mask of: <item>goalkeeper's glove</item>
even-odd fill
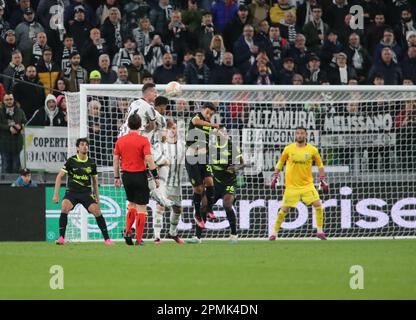
[[[325,176],[321,176],[319,177],[320,183],[319,181],[320,185],[320,189],[321,189],[323,193],[328,193],[329,188],[328,185],[328,184],[325,179],[327,178]]]
[[[275,172],[272,177],[271,186],[273,189],[276,188],[277,185],[278,187],[280,175],[280,172]]]

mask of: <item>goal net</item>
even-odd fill
[[[278,210],[282,203],[283,187],[271,190],[270,183],[274,167],[285,145],[294,142],[294,131],[297,126],[305,126],[308,131],[308,142],[319,148],[324,164],[330,188],[328,194],[320,194],[324,208],[324,231],[332,238],[399,237],[415,237],[416,232],[416,91],[413,87],[368,86],[195,86],[182,86],[182,96],[170,98],[166,116],[176,122],[180,135],[184,136],[186,126],[193,112],[198,111],[202,102],[209,101],[217,106],[218,112],[211,121],[225,125],[234,142],[241,147],[246,167],[239,172],[237,179],[235,208],[239,238],[267,238],[272,231]],[[68,156],[75,154],[75,138],[87,136],[90,141],[90,155],[98,163],[101,207],[113,239],[120,239],[125,224],[126,202],[124,189],[113,187],[112,153],[119,128],[124,121],[130,103],[141,96],[141,85],[81,85],[80,93],[67,94],[69,130]],[[312,208],[299,203],[296,209],[291,209],[282,226],[279,237],[286,238],[312,238],[316,232],[315,215]],[[77,207],[69,217],[67,240],[84,241],[101,239],[101,233],[92,216],[88,216],[82,207]],[[193,235],[194,224],[192,202],[192,188],[184,170],[181,179],[183,213],[178,228],[180,236],[188,238]],[[220,200],[213,209],[218,219],[208,220],[204,238],[224,238],[229,236],[229,225]],[[153,238],[152,213],[157,203],[151,199],[148,210],[148,218],[144,238]],[[162,239],[169,229],[169,211],[164,216]],[[157,86],[158,93],[165,96],[163,86]],[[313,171],[317,182],[317,171],[314,166]]]

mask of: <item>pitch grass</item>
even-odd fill
[[[148,242],[145,247],[128,247],[123,242],[109,248],[100,243],[68,244],[62,247],[51,243],[0,243],[0,299],[7,299],[287,299],[416,299],[416,240],[369,240],[333,241],[242,241],[234,245],[224,241],[206,241],[200,245],[177,245],[170,241],[163,242],[160,247]],[[64,290],[51,290],[49,284],[51,275],[49,271],[52,265],[61,265],[64,269]],[[364,290],[350,290],[350,267],[354,265],[361,265],[364,270]]]

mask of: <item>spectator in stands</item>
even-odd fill
[[[169,46],[163,44],[160,34],[154,33],[151,38],[151,43],[145,48],[144,55],[148,71],[151,73],[155,72],[156,69],[163,64],[163,57],[166,53],[170,53],[170,49]]]
[[[170,6],[169,0],[159,0],[159,2],[157,6],[152,9],[151,10],[149,14],[150,21],[156,32],[163,36],[162,37],[166,36],[167,32],[167,30],[166,26],[169,24],[171,12],[173,11],[173,8],[171,4]]]
[[[74,44],[74,40],[72,36],[73,35],[66,34],[64,37],[64,44],[61,59],[60,58],[61,64],[61,70],[64,72],[68,69],[70,68],[70,64],[69,57],[72,52],[76,52],[77,50],[76,46]]]
[[[0,71],[3,71],[11,60],[13,50],[14,52],[17,48],[16,43],[16,39],[14,30],[6,30],[5,35],[4,34],[5,39],[1,38],[0,41]]]
[[[13,89],[13,95],[17,103],[19,103],[27,118],[30,119],[36,110],[43,105],[45,98],[44,90],[43,85],[38,79],[37,74],[36,67],[32,65],[28,65],[26,69],[25,75],[23,79],[26,82],[20,82],[15,85]]]
[[[374,20],[374,17],[379,13],[380,13],[386,12],[386,7],[382,0],[361,0],[358,4],[363,8],[364,12],[364,30],[366,30],[371,24]]]
[[[323,44],[320,56],[321,56],[322,60],[324,66],[335,66],[335,58],[336,54],[342,51],[342,45],[339,40],[338,37],[338,33],[333,30],[329,31],[329,32],[327,37]]]
[[[3,102],[3,98],[6,92],[5,92],[3,84],[0,82],[0,103]]]
[[[210,10],[213,16],[213,23],[215,27],[219,32],[223,33],[224,30],[227,24],[233,20],[239,8],[238,1],[234,0],[228,0],[230,1],[222,0],[216,0],[211,4],[211,8]]]
[[[65,119],[65,115],[61,109],[57,105],[55,96],[51,94],[48,94],[45,100],[44,106],[35,111],[34,115],[32,117],[28,122],[27,125],[38,126],[66,126],[67,124]]]
[[[407,48],[412,46],[416,46],[416,31],[411,31],[407,32],[406,38],[407,44]]]
[[[220,34],[216,34],[219,32],[215,29],[213,22],[212,14],[209,12],[204,12],[202,16],[202,22],[196,32],[197,37],[199,45],[199,49],[200,48],[204,49],[207,54],[212,48],[211,49],[213,39],[218,36],[222,38]],[[224,43],[223,46],[224,48]]]
[[[150,83],[154,83],[154,80],[152,75],[149,71],[145,70],[147,71],[143,72],[142,84]]]
[[[409,7],[403,7],[401,10],[400,16],[401,18],[400,23],[395,26],[394,29],[395,34],[395,38],[398,44],[404,51],[407,50],[407,38],[406,40],[407,34],[411,31],[416,31],[416,22],[413,20],[412,15],[411,8]]]
[[[302,73],[305,71],[307,62],[308,62],[310,53],[309,52],[308,48],[306,46],[306,39],[304,35],[302,34],[297,34],[295,40],[294,44],[290,47],[288,54],[289,56],[293,58],[296,66],[296,69],[298,73]]]
[[[89,76],[89,83],[92,84],[100,84],[101,82],[101,75],[99,71],[95,70],[91,71],[91,72]]]
[[[102,54],[107,53],[108,55],[108,50],[106,45],[104,41],[101,37],[101,33],[99,29],[93,28],[90,32],[90,39],[83,46],[83,50],[81,51],[82,65],[88,72],[90,72],[99,68],[98,61],[99,63],[99,58]]]
[[[22,80],[24,76],[25,72],[25,68],[23,64],[22,63],[22,55],[20,51],[16,50],[12,52],[11,60],[8,66],[4,69],[3,74],[4,74],[2,83],[3,81],[4,88],[6,92],[10,92],[14,89],[13,88],[16,83],[16,79]]]
[[[243,5],[239,5],[237,13],[237,16],[230,21],[225,27],[223,32],[222,32],[224,40],[225,48],[226,46],[227,51],[232,51],[234,47],[236,41],[240,38],[245,26],[250,22],[249,16],[249,12],[247,7]],[[254,28],[253,30],[253,37],[254,35]],[[235,50],[234,53],[238,53]]]
[[[187,27],[183,24],[182,19],[181,12],[178,10],[174,10],[171,15],[171,20],[167,28],[167,41],[170,45],[171,52],[173,56],[174,64],[177,65],[182,61],[186,50],[188,49],[189,36],[188,34]]]
[[[232,76],[231,84],[236,85],[242,85],[244,83],[244,79],[242,74],[238,72],[236,74],[235,72]]]
[[[292,45],[293,45],[296,39],[296,35],[300,33],[301,29],[298,28],[296,24],[296,15],[291,11],[287,11],[284,15],[284,19],[279,23],[277,25],[279,28],[281,35]]]
[[[118,1],[116,0],[105,0],[105,2],[99,6],[96,10],[96,20],[99,27],[103,25],[104,21],[109,17],[109,10],[114,7],[115,7],[119,8]]]
[[[271,70],[270,69],[267,65],[266,61],[262,59],[258,59],[256,63],[251,66],[246,75],[246,83],[249,84],[266,85],[270,85],[274,84],[274,77]]]
[[[134,55],[137,51],[136,50],[136,44],[133,38],[131,37],[126,37],[123,42],[123,48],[119,49],[118,53],[115,54],[112,65],[114,70],[117,71],[117,68],[122,65],[127,67],[127,68],[132,64],[132,60]]]
[[[107,119],[103,115],[103,107],[101,103],[97,100],[91,100],[88,104],[88,118],[89,138],[91,142],[90,147],[90,151],[91,157],[94,157],[99,165],[103,164],[103,160],[105,160],[106,150],[113,147],[113,138],[111,135],[112,123],[109,121],[107,124]]]
[[[224,58],[225,48],[223,39],[221,35],[217,34],[212,38],[208,51],[203,48],[205,50],[206,56],[206,62],[207,66],[211,69],[222,64]]]
[[[111,61],[114,57],[114,56],[119,50],[123,46],[123,42],[121,32],[121,14],[120,10],[116,7],[109,8],[109,17],[106,19],[101,28],[102,37],[105,41],[110,59]]]
[[[401,62],[400,66],[403,73],[403,78],[406,79],[410,79],[414,82],[416,82],[416,47],[409,47],[407,51],[407,55],[405,59]]]
[[[9,22],[4,19],[5,7],[3,3],[1,3],[0,6],[0,38],[4,38],[5,36],[6,31],[10,29],[10,25]]]
[[[343,31],[344,25],[344,21],[345,17],[349,14],[350,6],[346,0],[334,0],[334,4],[333,2],[328,8],[325,14],[326,22],[332,30],[336,30],[338,33]]]
[[[269,14],[270,21],[274,24],[281,23],[282,20],[284,20],[285,14],[287,11],[291,11],[296,17],[296,8],[289,3],[289,0],[277,0],[270,9]]]
[[[0,108],[0,153],[2,161],[2,173],[17,173],[20,169],[20,153],[23,148],[23,138],[22,129],[27,121],[24,111],[17,106],[15,102],[12,94],[5,94],[2,105]]]
[[[384,30],[389,27],[385,24],[385,17],[383,13],[379,12],[375,14],[374,19],[374,23],[367,28],[365,30],[366,39],[367,47],[368,51],[371,56],[374,56],[375,51],[376,47],[380,42],[380,41],[383,37],[384,33]]]
[[[296,19],[298,28],[302,28],[305,25],[312,21],[314,17],[313,16],[313,10],[312,8],[319,5],[317,0],[306,0],[297,8],[296,13]]]
[[[280,66],[282,59],[286,54],[289,48],[289,45],[286,39],[281,36],[279,28],[276,24],[269,27],[269,33],[267,39],[263,43],[268,56],[270,60],[273,64],[276,69]]]
[[[270,26],[267,20],[263,20],[257,26],[253,26],[255,27],[256,38],[257,36],[258,40],[264,44],[266,43],[268,38]]]
[[[393,57],[393,51],[389,47],[385,47],[381,52],[381,61],[374,64],[371,68],[369,72],[368,77],[369,83],[373,82],[375,74],[379,73],[383,75],[385,85],[397,85],[402,83],[402,71],[398,65],[394,62]]]
[[[414,81],[411,79],[407,78],[403,78],[403,80],[402,84],[406,86],[410,86],[414,85]]]
[[[305,84],[310,85],[317,85],[321,84],[321,82],[328,79],[327,73],[323,70],[321,68],[321,62],[319,56],[318,56],[314,54],[310,55],[306,70],[303,74],[303,76]]]
[[[38,64],[36,68],[40,82],[44,85],[45,96],[52,92],[55,83],[57,79],[62,75],[60,67],[53,60],[53,53],[50,48],[46,48],[43,52],[41,61]]]
[[[114,83],[117,79],[117,73],[113,70],[111,69],[110,60],[108,54],[104,54],[100,55],[98,60],[99,66],[98,72],[99,71],[101,75],[101,83],[104,84],[110,84]]]
[[[211,12],[199,10],[197,0],[187,0],[187,10],[182,10],[182,21],[187,27],[189,34],[188,33],[189,38],[190,46],[193,44],[197,45],[199,40],[198,38],[199,34],[199,31],[201,27],[201,21],[205,15],[211,15],[211,23],[212,21],[212,16]],[[195,47],[191,49],[196,49]]]
[[[233,59],[234,61],[233,54],[230,52],[225,52],[223,58],[222,64],[213,68],[211,74],[210,84],[231,84],[232,78],[235,73],[239,73],[239,71],[235,66],[234,68],[234,64]]]
[[[65,121],[68,122],[67,113],[67,103],[66,99],[64,95],[59,95],[56,99],[57,107],[62,110],[62,111],[65,116]]]
[[[34,65],[36,67],[38,63],[41,59],[42,58],[42,54],[45,48],[49,48],[47,44],[47,38],[46,33],[42,32],[39,32],[36,36],[36,40],[34,44],[33,45],[31,60],[30,64]]]
[[[366,78],[368,74],[369,69],[371,66],[371,58],[367,50],[361,44],[359,35],[353,32],[349,37],[348,45],[345,50],[348,58],[348,65],[352,66],[356,71],[359,83],[362,84],[366,81]]]
[[[317,5],[311,8],[313,17],[311,21],[304,25],[302,32],[305,36],[307,40],[306,44],[309,49],[317,54],[319,54],[322,47],[323,43],[327,36],[329,31],[329,27],[322,19],[322,7]]]
[[[116,84],[131,84],[130,80],[129,82],[128,79],[128,72],[127,67],[123,66],[120,66],[117,71],[117,80],[113,83]]]
[[[70,56],[70,69],[66,71],[65,76],[65,78],[68,82],[68,91],[73,92],[78,92],[80,89],[80,84],[86,84],[87,82],[88,77],[88,73],[81,65],[81,57],[79,53],[77,52],[73,52]]]
[[[393,57],[393,61],[396,63],[400,62],[402,58],[402,53],[403,53],[402,49],[397,43],[395,39],[393,30],[391,29],[385,29],[384,31],[383,38],[380,42],[375,48],[374,61],[376,63],[380,62],[382,50],[387,47],[391,49],[392,51]]]
[[[395,125],[397,133],[397,144],[396,144],[398,152],[397,154],[397,158],[399,162],[399,167],[402,169],[409,170],[416,169],[416,143],[415,145],[416,137],[416,110],[415,101],[406,101],[404,105],[400,111],[398,111],[395,117]]]
[[[92,27],[88,21],[85,17],[85,8],[82,6],[77,6],[74,10],[74,19],[70,21],[67,27],[68,34],[72,35],[75,45],[78,50],[81,50],[85,45],[89,39],[90,31]]]
[[[75,20],[75,19],[77,8],[82,7],[85,13],[86,19],[86,20],[90,22],[91,25],[95,27],[97,25],[96,20],[96,18],[94,10],[83,0],[70,0],[70,5],[66,6],[64,12],[64,21],[65,25],[67,25],[71,24],[71,22]]]
[[[203,49],[197,49],[194,56],[194,59],[190,61],[190,63],[185,67],[184,72],[187,84],[209,84],[210,70],[205,63],[205,53]]]
[[[134,39],[135,39],[137,51],[141,52],[143,54],[146,47],[150,44],[151,40],[151,35],[154,31],[154,27],[150,24],[150,19],[146,17],[144,17],[140,19],[139,26],[140,27],[135,28],[132,32]]]
[[[53,94],[57,97],[66,91],[68,91],[69,85],[67,81],[64,77],[58,77],[56,81],[55,82]],[[44,102],[44,99],[43,100]]]
[[[301,74],[294,74],[292,78],[291,84],[294,85],[303,85],[304,80]]]
[[[249,11],[251,14],[252,18],[252,22],[255,27],[259,25],[262,21],[267,21],[268,16],[270,7],[266,0],[253,0],[248,6]],[[260,31],[257,29],[256,27],[256,31]]]
[[[38,32],[44,32],[43,26],[39,23],[35,21],[35,14],[32,8],[27,8],[24,12],[24,21],[18,24],[15,30],[17,47],[22,53],[24,59],[28,64],[30,61],[33,48],[33,44],[35,41]]]
[[[283,68],[278,72],[277,79],[277,84],[287,85],[292,84],[292,79],[295,72],[294,70],[295,68],[294,58],[290,56],[283,58]]]
[[[31,179],[31,173],[30,169],[25,168],[20,170],[20,176],[12,183],[11,187],[37,187],[37,183]]]
[[[372,83],[374,85],[382,85],[386,84],[384,82],[384,75],[380,73],[376,73],[374,76],[374,79]]]
[[[243,33],[240,37],[235,43],[233,52],[237,53],[236,54],[235,59],[235,64],[244,75],[254,62],[257,55],[260,51],[262,45],[254,36],[254,30],[253,26],[249,25],[245,25]]]
[[[128,67],[128,79],[131,83],[136,84],[140,84],[142,81],[144,72],[147,71],[144,66],[143,59],[141,53],[137,52],[133,54],[132,62]]]
[[[18,4],[18,8],[17,6],[16,9],[12,11],[8,20],[12,29],[15,29],[17,25],[24,21],[24,11],[29,8],[31,7],[30,0],[20,0],[15,2],[19,3]]]
[[[356,78],[356,74],[355,69],[347,64],[347,54],[343,52],[339,52],[341,53],[336,54],[335,63],[336,61],[336,66],[329,68],[328,75],[329,82],[333,85],[347,85],[349,80],[352,78]]]
[[[163,64],[157,68],[156,69],[153,74],[153,78],[155,83],[158,84],[166,84],[172,81],[176,81],[177,76],[182,73],[182,70],[181,70],[173,65],[173,59],[172,54],[166,52],[163,56]]]

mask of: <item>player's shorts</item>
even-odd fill
[[[63,199],[69,200],[73,205],[74,207],[78,204],[81,204],[84,208],[88,210],[89,206],[93,204],[97,204],[97,202],[93,194],[86,192],[81,193],[77,192],[70,191],[66,191],[65,195]]]
[[[234,196],[235,198],[235,186],[232,184],[226,184],[220,183],[214,180],[215,196],[215,202],[218,200],[223,198],[226,194],[230,194]]]
[[[122,176],[122,180],[126,194],[127,200],[136,204],[141,205],[147,205],[149,202],[150,192],[148,184],[147,171],[141,172],[123,172]]]
[[[288,207],[294,208],[297,205],[300,200],[307,205],[311,205],[314,201],[320,200],[319,194],[314,186],[309,186],[311,187],[299,188],[290,188],[290,187],[285,189],[283,197],[283,206]]]
[[[183,206],[182,205],[182,202],[181,187],[171,187],[167,186],[166,189],[166,197],[174,203],[174,206],[179,207]]]
[[[193,187],[200,185],[204,184],[203,183],[204,178],[208,177],[212,177],[212,169],[211,165],[207,164],[201,164],[197,163],[195,164],[191,164],[187,161],[185,161],[185,167],[189,177],[191,183]]]

